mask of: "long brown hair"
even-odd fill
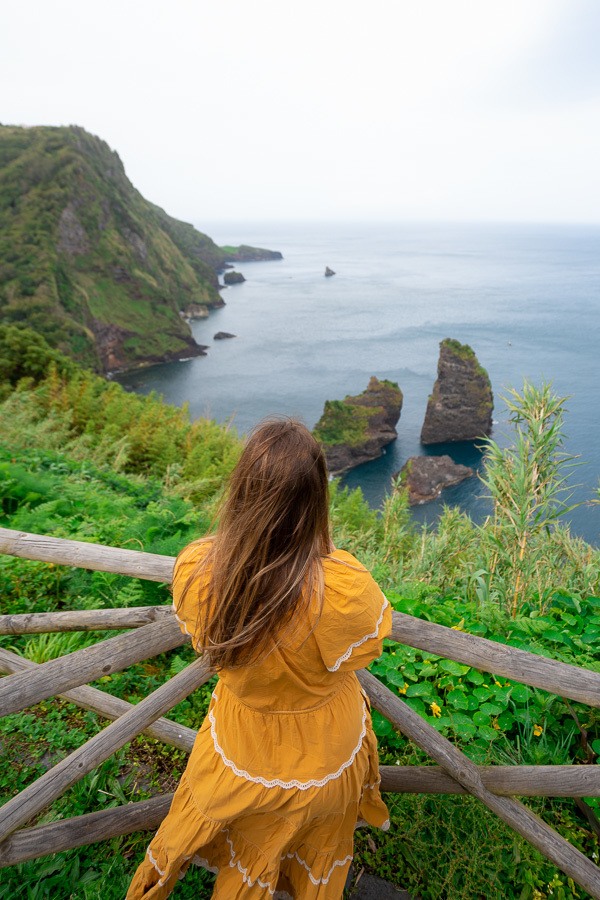
[[[231,476],[220,514],[218,527],[204,561],[194,571],[184,589],[184,595],[202,581],[202,571],[208,578],[208,589],[200,592],[207,606],[199,609],[199,647],[209,654],[211,665],[216,668],[236,667],[256,661],[273,647],[302,604],[309,602],[313,587],[322,594],[322,573],[320,559],[330,552],[327,474],[323,452],[314,437],[302,423],[293,419],[272,419],[264,422],[253,431]]]

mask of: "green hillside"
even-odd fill
[[[105,142],[76,126],[20,128],[0,125],[0,323],[23,324],[44,335],[52,347],[101,372],[193,355],[200,351],[181,312],[194,305],[213,307],[223,304],[217,289],[217,270],[225,265],[225,254],[206,236],[145,200],[127,178],[120,158]]]

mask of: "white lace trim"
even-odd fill
[[[158,882],[158,886],[162,886],[165,882],[166,870],[161,870],[150,849],[149,846],[147,850],[147,855],[151,864],[156,870],[161,877]]]
[[[320,779],[314,779],[307,781],[300,781],[296,779],[285,781],[277,779],[266,779],[260,776],[253,776],[245,770],[239,769],[233,761],[227,758],[223,749],[219,744],[216,732],[216,722],[213,710],[209,711],[208,716],[211,726],[211,733],[215,750],[221,757],[225,765],[231,769],[236,775],[254,783],[260,784],[267,788],[279,787],[285,789],[293,789],[305,790],[315,787],[322,787],[341,776],[343,771],[352,765],[361,748],[366,732],[367,709],[366,704],[363,709],[362,728],[357,744],[348,760],[341,765],[336,772],[329,774]],[[215,702],[219,699],[213,691],[212,696]]]
[[[193,636],[189,630],[186,623],[183,619],[178,616],[174,602],[173,607],[174,616],[176,620],[183,628],[186,634],[192,638]]]
[[[274,895],[276,889],[271,886],[270,882],[264,882],[259,878],[257,878],[253,881],[248,875],[248,869],[243,867],[238,859],[236,862],[236,852],[231,839],[230,839],[228,829],[223,829],[222,831],[225,835],[226,840],[230,848],[230,857],[229,866],[238,870],[242,876],[243,882],[249,886],[250,888],[257,884],[262,888],[268,890],[269,894]]]
[[[369,784],[365,785],[363,789],[364,791],[373,789],[378,788],[381,782],[381,777],[379,777],[376,782]]]
[[[339,860],[335,860],[327,874],[320,878],[316,878],[312,875],[310,867],[296,852],[292,853],[288,853],[284,858],[295,859],[308,873],[309,878],[313,885],[317,886],[321,884],[328,884],[332,874],[337,867],[343,866],[352,860],[352,855],[348,855],[343,859]]]
[[[352,654],[353,651],[368,640],[377,637],[385,612],[390,603],[384,595],[384,600],[380,614],[376,624],[375,630],[371,633],[367,634],[357,641],[351,644],[342,656],[341,655],[332,667],[326,666],[329,672],[336,672],[344,662],[348,660]]]
[[[192,861],[194,865],[201,866],[205,869],[213,874],[217,875],[219,872],[219,868],[211,865],[207,859],[198,855],[195,855]]]

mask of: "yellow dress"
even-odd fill
[[[127,900],[163,900],[193,860],[218,873],[213,896],[225,900],[269,898],[278,890],[286,890],[298,900],[333,900],[341,897],[353,851],[353,835],[357,821],[385,829],[389,826],[387,809],[380,796],[377,748],[368,703],[354,672],[381,654],[383,639],[391,630],[391,607],[370,574],[348,552],[337,550],[323,560],[324,594],[322,611],[316,622],[316,596],[289,638],[258,663],[244,668],[223,670],[169,812],[152,841],[127,893]],[[198,604],[191,591],[181,605],[182,588],[209,545],[197,541],[179,555],[173,582],[174,604],[182,629],[194,637],[198,632]]]

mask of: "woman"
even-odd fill
[[[193,859],[218,873],[213,898],[269,898],[280,888],[303,900],[341,898],[353,850],[353,833],[358,820],[386,829],[389,815],[380,795],[377,750],[367,701],[354,672],[378,656],[392,623],[389,604],[368,572],[351,555],[332,546],[329,532],[327,475],[323,452],[308,430],[294,419],[262,423],[251,435],[232,476],[215,536],[192,543],[179,555],[174,571],[173,590],[176,617],[197,651],[206,653],[220,677],[169,813],[149,847],[126,896],[130,900],[166,898]]]

